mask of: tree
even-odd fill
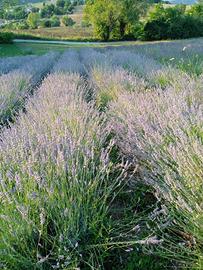
[[[44,18],[48,17],[48,18],[54,15],[55,11],[55,6],[52,4],[48,5],[45,5],[41,10],[41,17]]]
[[[188,10],[188,14],[192,15],[193,16],[201,18],[203,21],[203,0],[202,1],[202,5],[201,2],[197,4],[195,4]]]
[[[117,30],[118,26],[119,11],[114,4],[114,1],[110,0],[97,0],[93,1],[89,0],[86,4],[85,11],[85,20],[91,22],[94,28],[95,35],[99,38],[103,39],[104,40],[108,40],[113,30]]]
[[[27,22],[28,26],[33,29],[37,28],[37,25],[38,27],[40,17],[39,14],[35,13],[31,13],[28,15]]]
[[[57,0],[56,2],[56,6],[62,8],[64,8],[65,4],[65,0]]]
[[[96,36],[102,39],[107,40],[116,37],[121,39],[124,38],[125,34],[129,34],[132,28],[139,20],[139,18],[144,12],[146,9],[148,3],[143,0],[87,0],[85,10],[85,20],[89,22],[93,25]]]

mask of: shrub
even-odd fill
[[[153,20],[146,23],[143,29],[144,33],[143,37],[147,40],[158,40],[165,39],[169,36],[167,35],[168,29],[168,24],[162,19],[158,19],[160,20]]]
[[[20,30],[29,29],[29,26],[26,21],[22,21],[18,23],[16,23],[15,29]]]
[[[13,119],[18,109],[22,108],[23,103],[25,98],[34,87],[35,87],[51,68],[56,57],[56,54],[51,54],[51,53],[41,57],[37,57],[31,56],[21,58],[19,57],[10,61],[14,65],[13,69],[16,68],[15,70],[1,76],[0,85],[1,92],[0,101],[0,125],[4,124]],[[12,66],[7,64],[7,68],[1,73],[6,73],[10,70],[12,70]],[[5,61],[9,62],[9,60]],[[4,63],[2,60],[2,64]]]
[[[137,184],[138,179],[144,180],[156,189],[157,195],[161,204],[153,214],[149,216],[150,222],[155,221],[158,226],[156,234],[163,239],[163,243],[156,250],[152,248],[151,252],[155,254],[159,253],[162,257],[174,258],[178,263],[178,269],[202,269],[203,262],[202,258],[202,236],[203,230],[201,225],[203,213],[202,202],[202,190],[203,156],[202,149],[203,138],[202,121],[203,117],[202,112],[202,94],[200,86],[203,80],[193,81],[190,77],[186,84],[183,76],[180,88],[170,87],[164,90],[156,89],[140,93],[136,92],[132,94],[125,93],[121,93],[118,97],[116,102],[111,104],[111,114],[113,121],[111,124],[117,137],[117,142],[122,152],[129,160],[133,160],[135,166],[137,165],[140,171],[135,182]],[[156,231],[154,224],[152,231]]]
[[[52,16],[50,22],[51,20],[51,27],[56,27],[60,26],[60,19],[56,16]]]
[[[72,18],[71,18],[67,15],[65,15],[64,17],[63,15],[62,22],[64,25],[65,26],[73,26],[75,23]]]
[[[40,18],[39,14],[35,13],[30,13],[28,16],[27,20],[27,24],[28,24],[30,28],[34,29],[38,27],[39,23],[39,18]]]
[[[120,169],[116,168],[110,159],[111,143],[105,148],[109,131],[106,125],[106,117],[96,111],[92,105],[86,103],[82,98],[84,89],[81,85],[80,76],[71,74],[51,74],[43,83],[39,91],[26,106],[27,115],[20,114],[17,125],[12,125],[8,139],[7,130],[1,136],[0,154],[1,158],[0,166],[1,170],[1,198],[2,206],[0,212],[1,216],[6,218],[1,218],[0,245],[1,250],[0,257],[1,263],[11,269],[24,269],[28,267],[32,269],[66,269],[77,268],[88,269],[91,264],[91,269],[100,269],[111,247],[120,245],[121,241],[137,239],[136,230],[134,220],[135,212],[132,213],[132,219],[123,219],[119,227],[117,219],[113,220],[113,201],[121,189],[120,183],[124,177]],[[128,231],[134,232],[130,239]],[[16,192],[12,193],[11,188],[12,184]],[[5,156],[5,148],[9,149]]]
[[[40,27],[43,28],[50,28],[51,26],[51,20],[47,19],[43,19],[45,20],[41,20],[40,23]]]
[[[14,35],[12,33],[6,32],[0,32],[0,43],[12,43],[13,37],[14,39]]]

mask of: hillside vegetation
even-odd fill
[[[148,0],[139,1],[131,0],[104,0],[86,1],[85,6],[83,0],[72,1],[68,0],[57,0],[55,1],[48,1],[26,6],[27,5],[16,6],[4,8],[0,13],[0,18],[2,17],[3,21],[0,25],[4,31],[9,31],[13,32],[21,37],[34,37],[48,39],[81,40],[101,40],[105,41],[114,40],[156,40],[179,39],[199,37],[203,36],[203,5],[201,1],[190,6],[182,5],[174,5],[159,3],[158,4]]]

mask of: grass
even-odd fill
[[[62,52],[68,49],[69,48],[73,48],[80,49],[84,47],[96,47],[100,48],[103,47],[112,46],[117,47],[125,45],[125,46],[129,46],[137,44],[140,44],[140,42],[112,42],[104,43],[96,42],[92,44],[88,42],[81,43],[79,42],[74,42],[72,45],[71,43],[66,45],[64,44],[57,44],[57,40],[55,44],[49,44],[49,40],[47,40],[47,43],[37,43],[31,42],[27,43],[22,41],[15,42],[12,44],[0,44],[0,57],[6,57],[22,55],[27,55],[31,54],[40,55],[46,53],[50,51],[57,51]]]
[[[50,51],[57,51],[62,52],[68,49],[69,48],[79,48],[77,49],[88,46],[91,46],[87,44],[86,45],[84,44],[63,45],[57,44],[44,44],[17,42],[19,43],[9,44],[4,44],[0,45],[0,57],[8,57],[22,55],[30,55],[28,54],[41,55],[47,53]],[[92,45],[95,46],[97,45]]]
[[[26,50],[22,49],[21,46],[14,44],[16,45],[12,44],[0,44],[0,57],[8,57],[13,56],[26,54]]]

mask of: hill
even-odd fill
[[[198,1],[192,0],[171,0],[170,2],[173,4],[182,4],[191,5],[197,2]]]
[[[39,3],[43,0],[20,0],[20,3],[24,4],[35,3]],[[44,1],[43,2],[54,2],[53,0],[46,0]]]

